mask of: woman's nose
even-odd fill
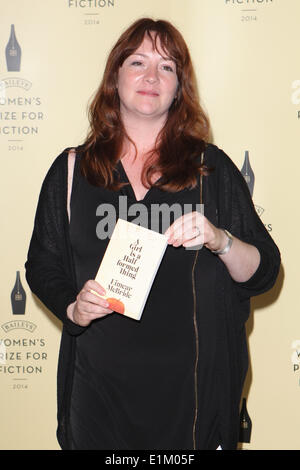
[[[149,67],[146,72],[145,76],[145,80],[150,83],[154,83],[159,80],[158,73],[156,67]]]

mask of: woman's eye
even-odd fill
[[[168,65],[164,65],[162,66],[163,70],[165,70],[171,72],[175,71],[174,70],[172,66]]]
[[[142,65],[142,62],[140,61],[133,61],[131,64],[131,65],[138,66]]]

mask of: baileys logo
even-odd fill
[[[47,366],[48,355],[46,339],[40,336],[36,336],[37,325],[25,318],[26,293],[21,283],[20,272],[17,271],[16,281],[11,292],[12,319],[8,317],[6,322],[1,325],[0,336],[0,375],[3,385],[7,383],[8,387],[13,390],[27,390],[30,386],[30,376],[34,376],[43,374]],[[4,382],[5,377],[8,382]]]
[[[251,166],[250,162],[249,151],[247,150],[246,149],[245,153],[243,165],[241,169],[241,172],[247,184],[252,198],[253,198],[254,189],[255,177],[254,172]],[[260,218],[265,210],[264,208],[255,204],[254,203],[257,214],[258,214]],[[266,228],[269,232],[272,231],[272,224],[268,223],[269,224],[264,224]]]
[[[20,30],[11,23],[8,41],[5,49],[6,67],[9,75],[0,79],[0,136],[7,137],[8,151],[23,151],[23,143],[26,136],[34,136],[38,134],[40,129],[39,125],[44,119],[44,112],[41,110],[42,98],[36,95],[28,96],[27,93],[31,89],[33,85],[31,81],[18,75],[21,70],[22,64],[22,48],[20,44],[19,33],[17,38],[16,30]],[[25,92],[24,96],[20,93],[20,89]]]
[[[19,42],[17,41],[14,24],[11,25],[11,30],[9,39],[5,52],[6,56],[7,70],[10,71],[20,71],[21,59],[21,48]]]
[[[11,301],[12,316],[15,318],[2,324],[1,327],[4,332],[7,333],[13,330],[19,329],[29,331],[27,332],[33,333],[37,326],[33,323],[25,319],[24,319],[26,307],[26,293],[21,281],[20,271],[16,271],[16,279],[10,295]]]

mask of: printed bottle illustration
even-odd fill
[[[20,277],[20,273],[18,270],[16,273],[16,281],[13,289],[11,293],[11,298],[12,310],[13,314],[18,315],[24,315],[25,313],[26,299],[26,294],[21,283]]]
[[[239,438],[239,442],[244,443],[250,443],[251,434],[252,426],[252,422],[248,413],[246,403],[246,398],[243,398],[241,410],[240,415],[240,419]]]
[[[245,156],[243,166],[241,170],[241,172],[244,177],[249,189],[251,196],[253,196],[254,184],[255,178],[254,173],[251,167],[249,157],[249,151],[245,151]]]
[[[20,71],[21,55],[21,48],[16,38],[15,29],[15,27],[13,23],[11,26],[11,31],[9,40],[7,44],[5,53],[6,55],[7,70],[10,71]]]

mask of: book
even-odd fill
[[[136,320],[140,320],[147,299],[160,264],[164,255],[167,245],[167,237],[164,235],[119,218],[117,222],[99,268],[95,280],[106,290],[106,296],[101,296],[108,301],[112,310]]]

